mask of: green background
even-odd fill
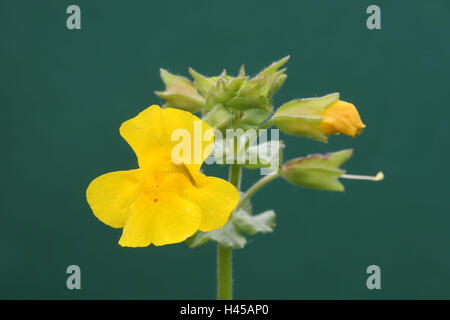
[[[0,5],[0,70],[2,156],[1,167],[0,298],[115,299],[215,299],[215,247],[212,243],[192,250],[183,244],[133,249],[118,246],[121,230],[108,227],[95,218],[85,200],[85,190],[91,179],[111,171],[137,168],[135,156],[118,132],[119,125],[150,105],[162,102],[152,92],[163,88],[159,75],[159,67],[187,76],[188,65],[207,75],[218,74],[224,67],[233,75],[243,63],[248,73],[254,74],[273,61],[289,54],[288,79],[275,97],[276,107],[293,98],[316,96],[339,91],[342,99],[356,104],[367,127],[358,139],[342,136],[332,137],[327,144],[286,136],[285,159],[316,152],[328,152],[351,147],[355,149],[354,157],[344,166],[351,174],[372,174],[382,169],[387,178],[381,183],[344,180],[346,191],[340,194],[301,189],[278,180],[257,194],[254,205],[256,212],[274,208],[278,214],[274,234],[252,236],[246,248],[234,251],[235,299],[343,299],[450,298],[450,223],[448,149],[450,107],[449,74],[450,1],[440,1],[283,1],[34,1],[1,0]],[[66,27],[66,7],[78,3],[82,12],[82,31],[69,31]],[[380,265],[382,274],[382,290],[369,291],[366,286],[366,268],[372,264]],[[66,267],[73,263],[82,269],[81,290],[67,290],[66,285]],[[381,6],[382,30],[368,30],[366,9],[371,3]],[[244,189],[258,178],[258,172],[247,172],[244,177]],[[206,167],[206,173],[227,177],[224,167]]]

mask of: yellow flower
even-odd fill
[[[128,247],[143,247],[153,244],[157,246],[181,242],[198,230],[209,231],[220,228],[228,221],[229,216],[239,199],[239,194],[235,187],[227,181],[214,177],[208,177],[200,173],[201,164],[210,153],[213,141],[204,144],[202,136],[201,148],[196,145],[195,135],[198,135],[198,123],[202,132],[209,131],[210,127],[189,112],[171,108],[162,109],[158,106],[154,105],[141,112],[138,116],[123,123],[120,129],[121,134],[135,152],[138,160],[139,168],[134,170],[111,172],[94,179],[88,187],[86,192],[87,200],[95,216],[109,226],[123,229],[119,244]],[[178,129],[183,129],[190,133],[190,142],[193,152],[179,164],[173,161],[172,149],[179,143],[172,140],[172,133]]]
[[[366,127],[361,120],[358,112],[354,105],[350,103],[339,100],[337,100],[323,111],[322,114],[323,119],[320,125],[320,130],[327,135],[338,133],[342,133],[346,135],[354,137],[358,134],[361,134],[362,129]]]

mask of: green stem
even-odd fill
[[[232,249],[218,244],[217,249],[217,295],[219,300],[232,300]],[[230,167],[230,171],[229,180],[237,189],[239,191],[241,179],[241,172],[242,166],[233,163]]]
[[[218,290],[217,294],[219,300],[232,300],[232,249],[229,247],[225,247],[219,244],[218,243],[217,252],[217,273],[218,279],[217,290]]]
[[[248,189],[246,193],[242,196],[239,202],[235,208],[233,212],[237,212],[245,202],[246,201],[256,192],[266,184],[280,176],[279,172],[274,172],[268,175],[258,181],[252,186]]]
[[[237,164],[231,164],[230,167],[229,182],[235,186],[238,191],[240,190],[242,168],[241,165]]]
[[[273,117],[271,117],[271,118],[259,127],[258,130],[265,129],[266,129],[273,125]]]
[[[253,141],[259,136],[260,132],[260,130],[264,129],[268,129],[269,127],[273,125],[273,118],[271,118],[263,124],[257,129],[257,133],[256,134],[249,137],[246,141],[245,150],[247,150]]]

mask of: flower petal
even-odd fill
[[[339,100],[338,100],[325,109],[322,114],[323,119],[320,125],[321,131],[328,135],[338,133],[342,133],[346,135],[354,137],[358,134],[361,134],[362,129],[366,127],[361,120],[358,112],[356,108],[353,104]]]
[[[162,134],[162,128],[161,124],[162,116],[160,106],[152,105],[137,116],[123,123],[120,128],[120,133],[122,136],[128,143],[134,151],[138,159],[139,164],[146,162],[152,162],[156,164],[162,160],[158,158],[158,154],[160,154]]]
[[[122,171],[107,173],[93,180],[89,185],[86,191],[87,200],[95,216],[104,223],[112,227],[117,228],[123,227],[125,221],[130,214],[130,207],[137,197],[138,193],[138,170],[132,170],[128,171]]]
[[[191,173],[198,172],[203,162],[212,150],[213,140],[212,128],[191,113],[181,110],[170,108],[162,109],[158,106],[154,105],[139,113],[139,115],[123,123],[120,129],[121,135],[130,145],[136,153],[140,167],[144,167],[166,163],[173,162],[173,154],[177,155],[177,161],[183,162],[188,168]],[[181,145],[185,146],[186,152],[186,157],[182,159],[181,155],[184,151],[180,153],[173,152],[176,147]]]
[[[196,187],[185,188],[182,196],[196,203],[202,209],[202,219],[199,228],[200,231],[209,231],[221,228],[227,222],[232,211],[239,201],[239,194],[236,188],[230,183],[222,179],[214,177],[208,177],[198,172],[194,177],[196,183]]]
[[[164,194],[146,195],[140,198],[133,206],[133,213],[126,221],[119,244],[125,247],[145,247],[152,243],[157,246],[181,242],[196,232],[201,221],[201,210],[196,204],[180,197],[174,193],[162,193]]]

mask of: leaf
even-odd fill
[[[233,248],[235,249],[244,247],[248,240],[241,234],[243,232],[250,235],[253,235],[257,233],[265,233],[272,232],[275,225],[275,212],[272,210],[267,211],[257,215],[252,215],[252,209],[250,201],[246,201],[237,212],[233,213],[229,221],[221,228],[216,230],[205,232],[199,231],[185,241],[189,247],[197,247],[209,241],[214,241],[221,244],[223,246]]]
[[[284,144],[281,140],[279,141],[269,141],[255,145],[251,145],[247,150],[247,154],[246,161],[244,165],[246,168],[253,169],[261,168],[270,167],[275,164],[277,164],[279,168],[280,162],[282,149],[284,148]]]
[[[196,247],[201,245],[208,241],[212,240],[219,243],[224,246],[234,248],[243,248],[247,242],[246,238],[239,233],[234,224],[230,219],[225,226],[219,229],[207,232],[203,232],[199,231],[185,241],[191,247]]]
[[[280,164],[281,155],[281,151],[284,147],[283,141],[275,140],[270,140],[256,145],[257,139],[257,134],[255,130],[249,130],[237,137],[225,137],[225,139],[219,137],[218,136],[214,142],[214,146],[211,155],[214,159],[215,163],[223,165],[226,164],[241,164],[250,169],[273,167],[273,170],[277,170]]]
[[[273,228],[275,227],[275,212],[272,210],[266,211],[262,213],[255,215],[250,215],[246,213],[241,209],[234,218],[234,223],[238,229],[250,235],[253,235],[257,233],[266,233],[273,232]]]

